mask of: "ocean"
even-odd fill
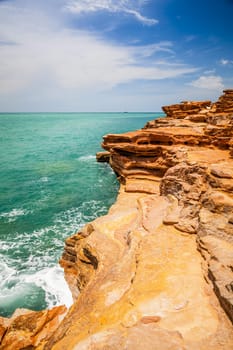
[[[34,310],[39,310],[62,304],[69,306],[72,302],[71,294],[64,280],[63,271],[59,266],[58,261],[63,251],[64,241],[67,237],[78,231],[84,224],[93,220],[97,217],[106,214],[109,208],[115,201],[119,186],[114,173],[107,163],[96,163],[95,153],[101,150],[102,136],[109,133],[120,133],[142,128],[148,120],[152,120],[163,113],[23,113],[5,114],[1,113],[0,118],[0,162],[1,166],[0,179],[0,316],[10,316],[16,308],[26,308]]]

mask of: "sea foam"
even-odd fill
[[[78,159],[78,160],[83,161],[85,161],[96,160],[96,156],[94,155],[83,155],[85,156],[80,156]]]
[[[5,261],[1,261],[0,266],[0,287],[1,291],[0,300],[0,311],[3,315],[8,316],[12,313],[20,302],[22,307],[33,309],[38,305],[38,299],[44,292],[45,307],[50,308],[54,306],[61,305],[71,306],[73,302],[71,292],[64,278],[64,271],[58,264],[49,267],[43,268],[38,271],[33,273],[30,269],[21,273],[12,267],[8,266]]]
[[[23,279],[27,283],[33,283],[37,286],[42,288],[45,292],[45,299],[49,308],[50,308],[56,305],[65,305],[69,308],[73,302],[72,295],[64,277],[64,273],[62,269],[58,264],[54,266],[49,268],[45,268],[31,275],[25,275]]]
[[[12,222],[16,221],[18,217],[23,216],[28,214],[29,212],[30,211],[19,208],[16,208],[12,209],[12,210],[8,212],[4,212],[0,214],[0,218],[6,218],[10,224],[11,221]]]

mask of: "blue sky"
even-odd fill
[[[224,88],[233,88],[233,0],[227,0],[71,0],[0,0],[0,111],[129,111],[160,111],[161,105],[174,103],[184,100],[202,100],[207,99],[216,100]]]

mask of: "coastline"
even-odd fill
[[[233,344],[231,291],[233,244],[232,240],[233,118],[233,90],[228,90],[215,104],[187,102],[167,108],[167,117],[148,123],[144,129],[119,135],[112,134],[104,136],[103,147],[110,153],[109,162],[122,184],[116,201],[107,214],[86,225],[81,231],[66,240],[65,250],[60,262],[64,269],[66,278],[73,295],[74,303],[61,322],[61,315],[67,312],[60,306],[53,311],[26,313],[16,317],[11,321],[2,320],[2,349],[20,349],[29,345],[33,349],[130,349],[138,350],[145,349],[209,349],[230,350]],[[30,333],[29,321],[33,319],[36,325]],[[23,340],[19,348],[18,343],[20,336]]]
[[[58,262],[63,250],[65,239],[80,229],[85,224],[106,213],[115,200],[119,185],[111,168],[106,164],[100,164],[96,162],[95,153],[102,148],[100,144],[103,133],[112,132],[123,132],[137,128],[141,128],[148,120],[152,119],[152,114],[128,114],[126,118],[123,114],[117,113],[111,115],[74,113],[61,115],[52,114],[32,114],[0,115],[0,129],[5,131],[1,138],[1,163],[0,190],[1,194],[0,213],[1,258],[0,299],[0,316],[10,317],[17,308],[26,308],[38,311],[58,305],[69,302],[65,289],[66,283],[63,276],[63,270],[59,267]]]

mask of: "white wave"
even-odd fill
[[[80,156],[78,159],[78,160],[83,161],[89,161],[97,158],[96,157],[95,155],[83,155],[85,156]]]
[[[26,283],[33,283],[37,286],[42,288],[45,292],[48,308],[52,307],[56,305],[65,305],[69,308],[73,302],[72,295],[65,280],[64,275],[63,269],[57,265],[52,267],[43,269],[32,275],[24,275],[24,279]]]
[[[40,182],[48,182],[49,180],[50,179],[46,176],[40,178]]]
[[[78,231],[85,223],[93,220],[98,216],[103,215],[106,211],[106,207],[102,205],[101,201],[92,200],[84,202],[79,206],[71,208],[56,215],[53,219],[53,223],[49,226],[38,229],[31,232],[16,233],[16,239],[7,238],[3,242],[4,251],[8,256],[0,256],[0,305],[11,310],[18,307],[28,299],[31,304],[29,306],[36,302],[37,298],[41,299],[41,288],[45,294],[45,301],[48,308],[57,305],[65,304],[68,308],[72,303],[72,298],[71,293],[65,281],[63,271],[56,263],[61,255],[66,237]],[[27,253],[22,260],[21,248],[26,249]],[[31,298],[35,300],[32,303]],[[12,249],[14,254],[12,256]]]
[[[76,232],[83,226],[88,222],[92,221],[98,217],[105,214],[107,210],[106,206],[102,205],[101,201],[94,200],[90,200],[82,203],[79,207],[74,207],[67,210],[58,214],[55,218],[54,222],[55,224],[54,228],[58,227],[60,231],[64,232],[66,237],[68,233],[69,234]],[[88,210],[90,214],[85,214]]]
[[[20,307],[20,303],[26,302],[24,301],[32,295],[36,296],[38,292],[38,288],[43,290],[45,294],[45,301],[48,308],[58,305],[65,305],[69,308],[73,302],[72,295],[65,280],[63,269],[58,265],[43,268],[36,272],[30,271],[30,266],[31,260],[28,261],[28,270],[24,270],[21,274],[17,269],[9,266],[4,260],[4,257],[0,255],[0,307],[13,311],[15,308]]]
[[[16,270],[8,265],[3,259],[2,255],[1,257],[0,268],[0,285],[1,295],[3,295],[7,293],[7,289],[6,286],[15,278],[16,274]]]
[[[40,269],[42,269],[48,266],[52,266],[54,263],[55,258],[54,255],[54,251],[52,251],[50,252],[49,250],[45,251],[44,249],[44,253],[43,258],[40,256],[36,256],[33,251],[33,254],[31,253],[27,260],[22,264],[21,265],[22,268],[28,271],[30,271],[30,273],[38,273],[36,272]],[[39,246],[38,249],[38,250],[42,251],[42,248],[41,250]]]
[[[20,209],[15,208],[13,209],[9,212],[2,213],[0,214],[0,218],[4,218],[8,219],[8,222],[14,222],[18,217],[23,216],[28,214],[29,212],[30,211],[26,210],[19,208]]]

